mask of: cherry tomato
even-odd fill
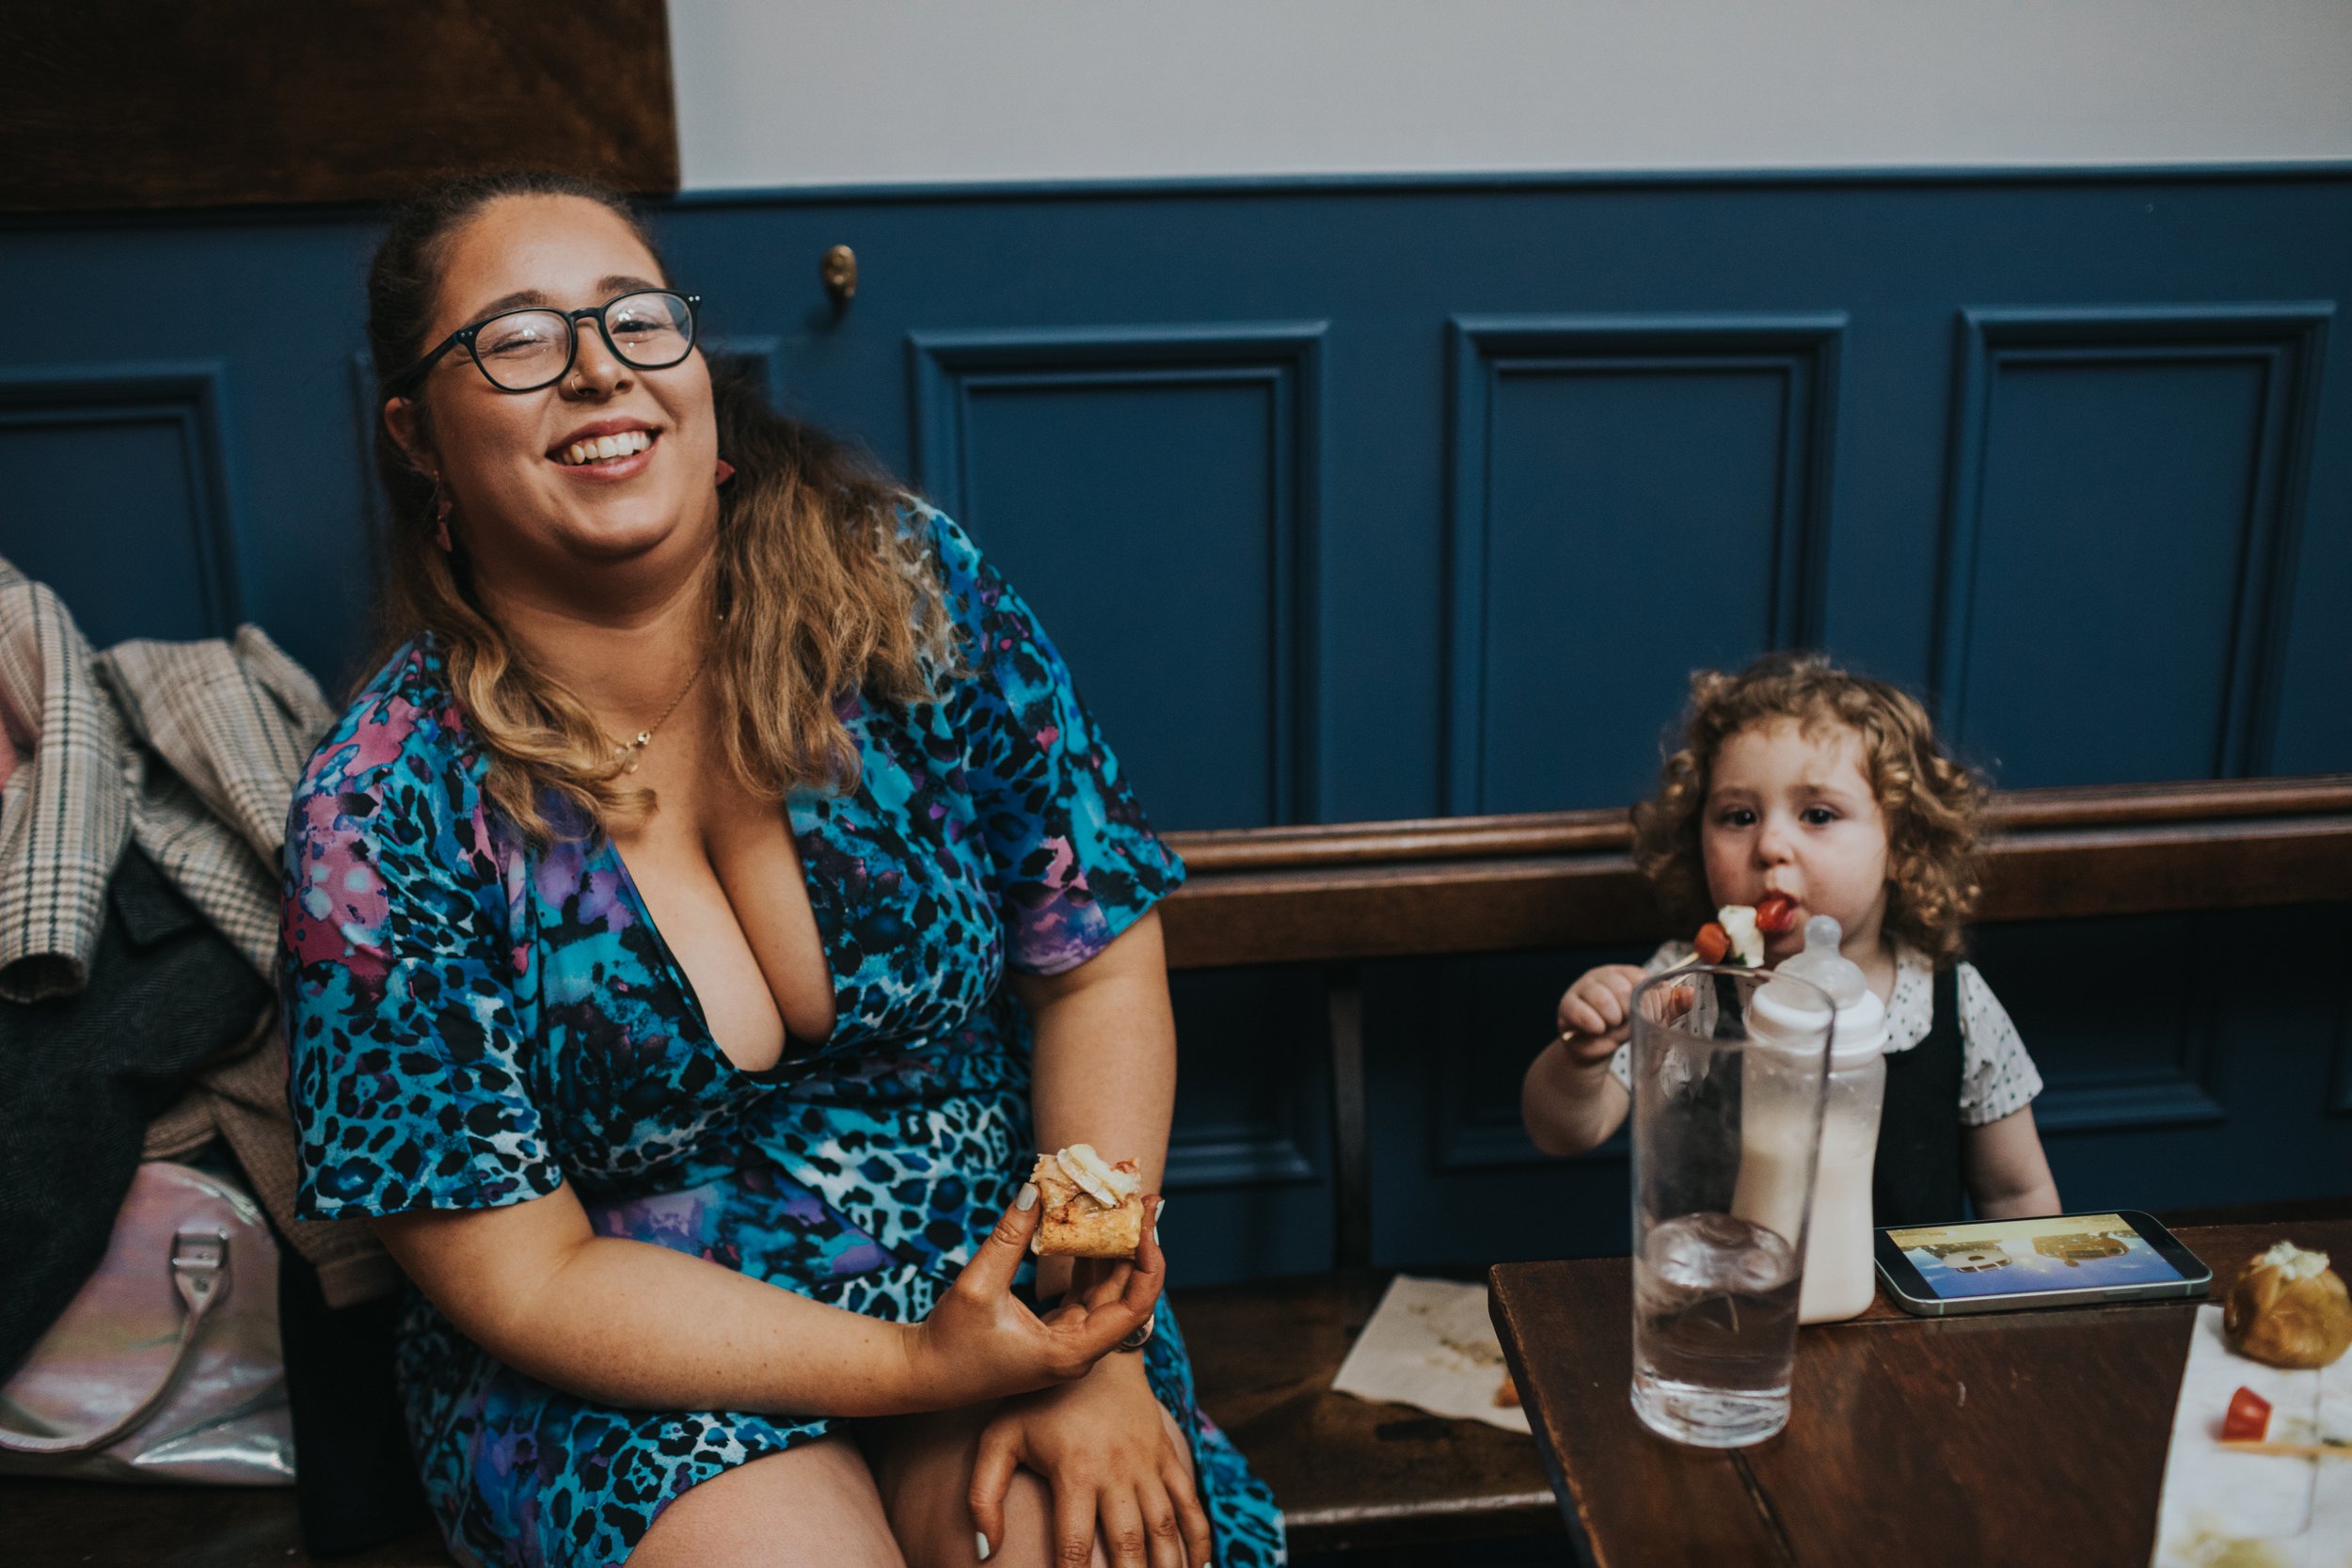
[[[1756,905],[1758,929],[1768,935],[1784,935],[1794,927],[1795,901],[1785,894],[1768,893]]]
[[[2249,1388],[2241,1386],[2232,1396],[2222,1426],[2221,1436],[2223,1441],[2240,1441],[2258,1442],[2264,1439],[2272,1408],[2270,1403]]]
[[[1709,922],[1700,927],[1694,942],[1695,951],[1701,962],[1711,965],[1721,963],[1730,950],[1730,940],[1727,932],[1720,924]]]

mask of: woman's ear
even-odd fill
[[[422,476],[433,477],[436,469],[422,431],[420,412],[414,400],[405,397],[393,397],[383,404],[382,416],[387,430],[412,467]]]

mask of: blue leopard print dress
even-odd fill
[[[378,674],[312,757],[294,797],[287,843],[281,981],[301,1161],[301,1212],[317,1219],[516,1204],[570,1183],[599,1233],[673,1247],[843,1307],[895,1321],[922,1319],[1009,1202],[1031,1157],[1028,1023],[1003,974],[1065,972],[1100,950],[1183,879],[1182,863],[1156,840],[1035,616],[952,522],[924,508],[904,520],[930,532],[969,673],[914,708],[842,704],[863,767],[854,790],[795,793],[787,804],[837,996],[837,1027],[764,1072],[739,1069],[715,1044],[690,986],[610,841],[582,832],[533,848],[485,800],[485,769],[429,639],[411,643]],[[467,1563],[580,1568],[622,1562],[668,1502],[728,1468],[828,1433],[835,1420],[775,1412],[611,1409],[520,1374],[476,1347],[412,1290],[398,1349],[406,1419],[431,1503],[453,1551]],[[1220,1565],[1254,1568],[1285,1560],[1279,1512],[1231,1443],[1196,1407],[1186,1350],[1165,1302],[1144,1357],[1152,1387],[1189,1439]]]

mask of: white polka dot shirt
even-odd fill
[[[1996,1121],[2029,1104],[2044,1085],[2008,1013],[1974,965],[1962,961],[1957,970],[1964,1065],[1958,1108],[1960,1123],[1974,1127]],[[1898,975],[1888,1003],[1889,1053],[1912,1049],[1927,1037],[1932,1022],[1934,990],[1932,962],[1910,948],[1897,947]],[[1652,974],[1691,958],[1691,943],[1672,942],[1661,945],[1643,968]],[[1615,1078],[1629,1088],[1629,1047],[1620,1046],[1610,1066]]]

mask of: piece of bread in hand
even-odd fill
[[[1140,1244],[1144,1223],[1140,1171],[1134,1160],[1105,1162],[1089,1145],[1072,1145],[1053,1154],[1040,1154],[1029,1180],[1039,1188],[1042,1217],[1030,1247],[1035,1255],[1104,1259],[1131,1258]]]
[[[2281,1368],[2309,1369],[2328,1366],[2352,1347],[2352,1299],[2343,1279],[2329,1268],[2327,1254],[2309,1252],[2282,1241],[2248,1264],[2225,1300],[2224,1335],[2233,1349],[2254,1359]]]

